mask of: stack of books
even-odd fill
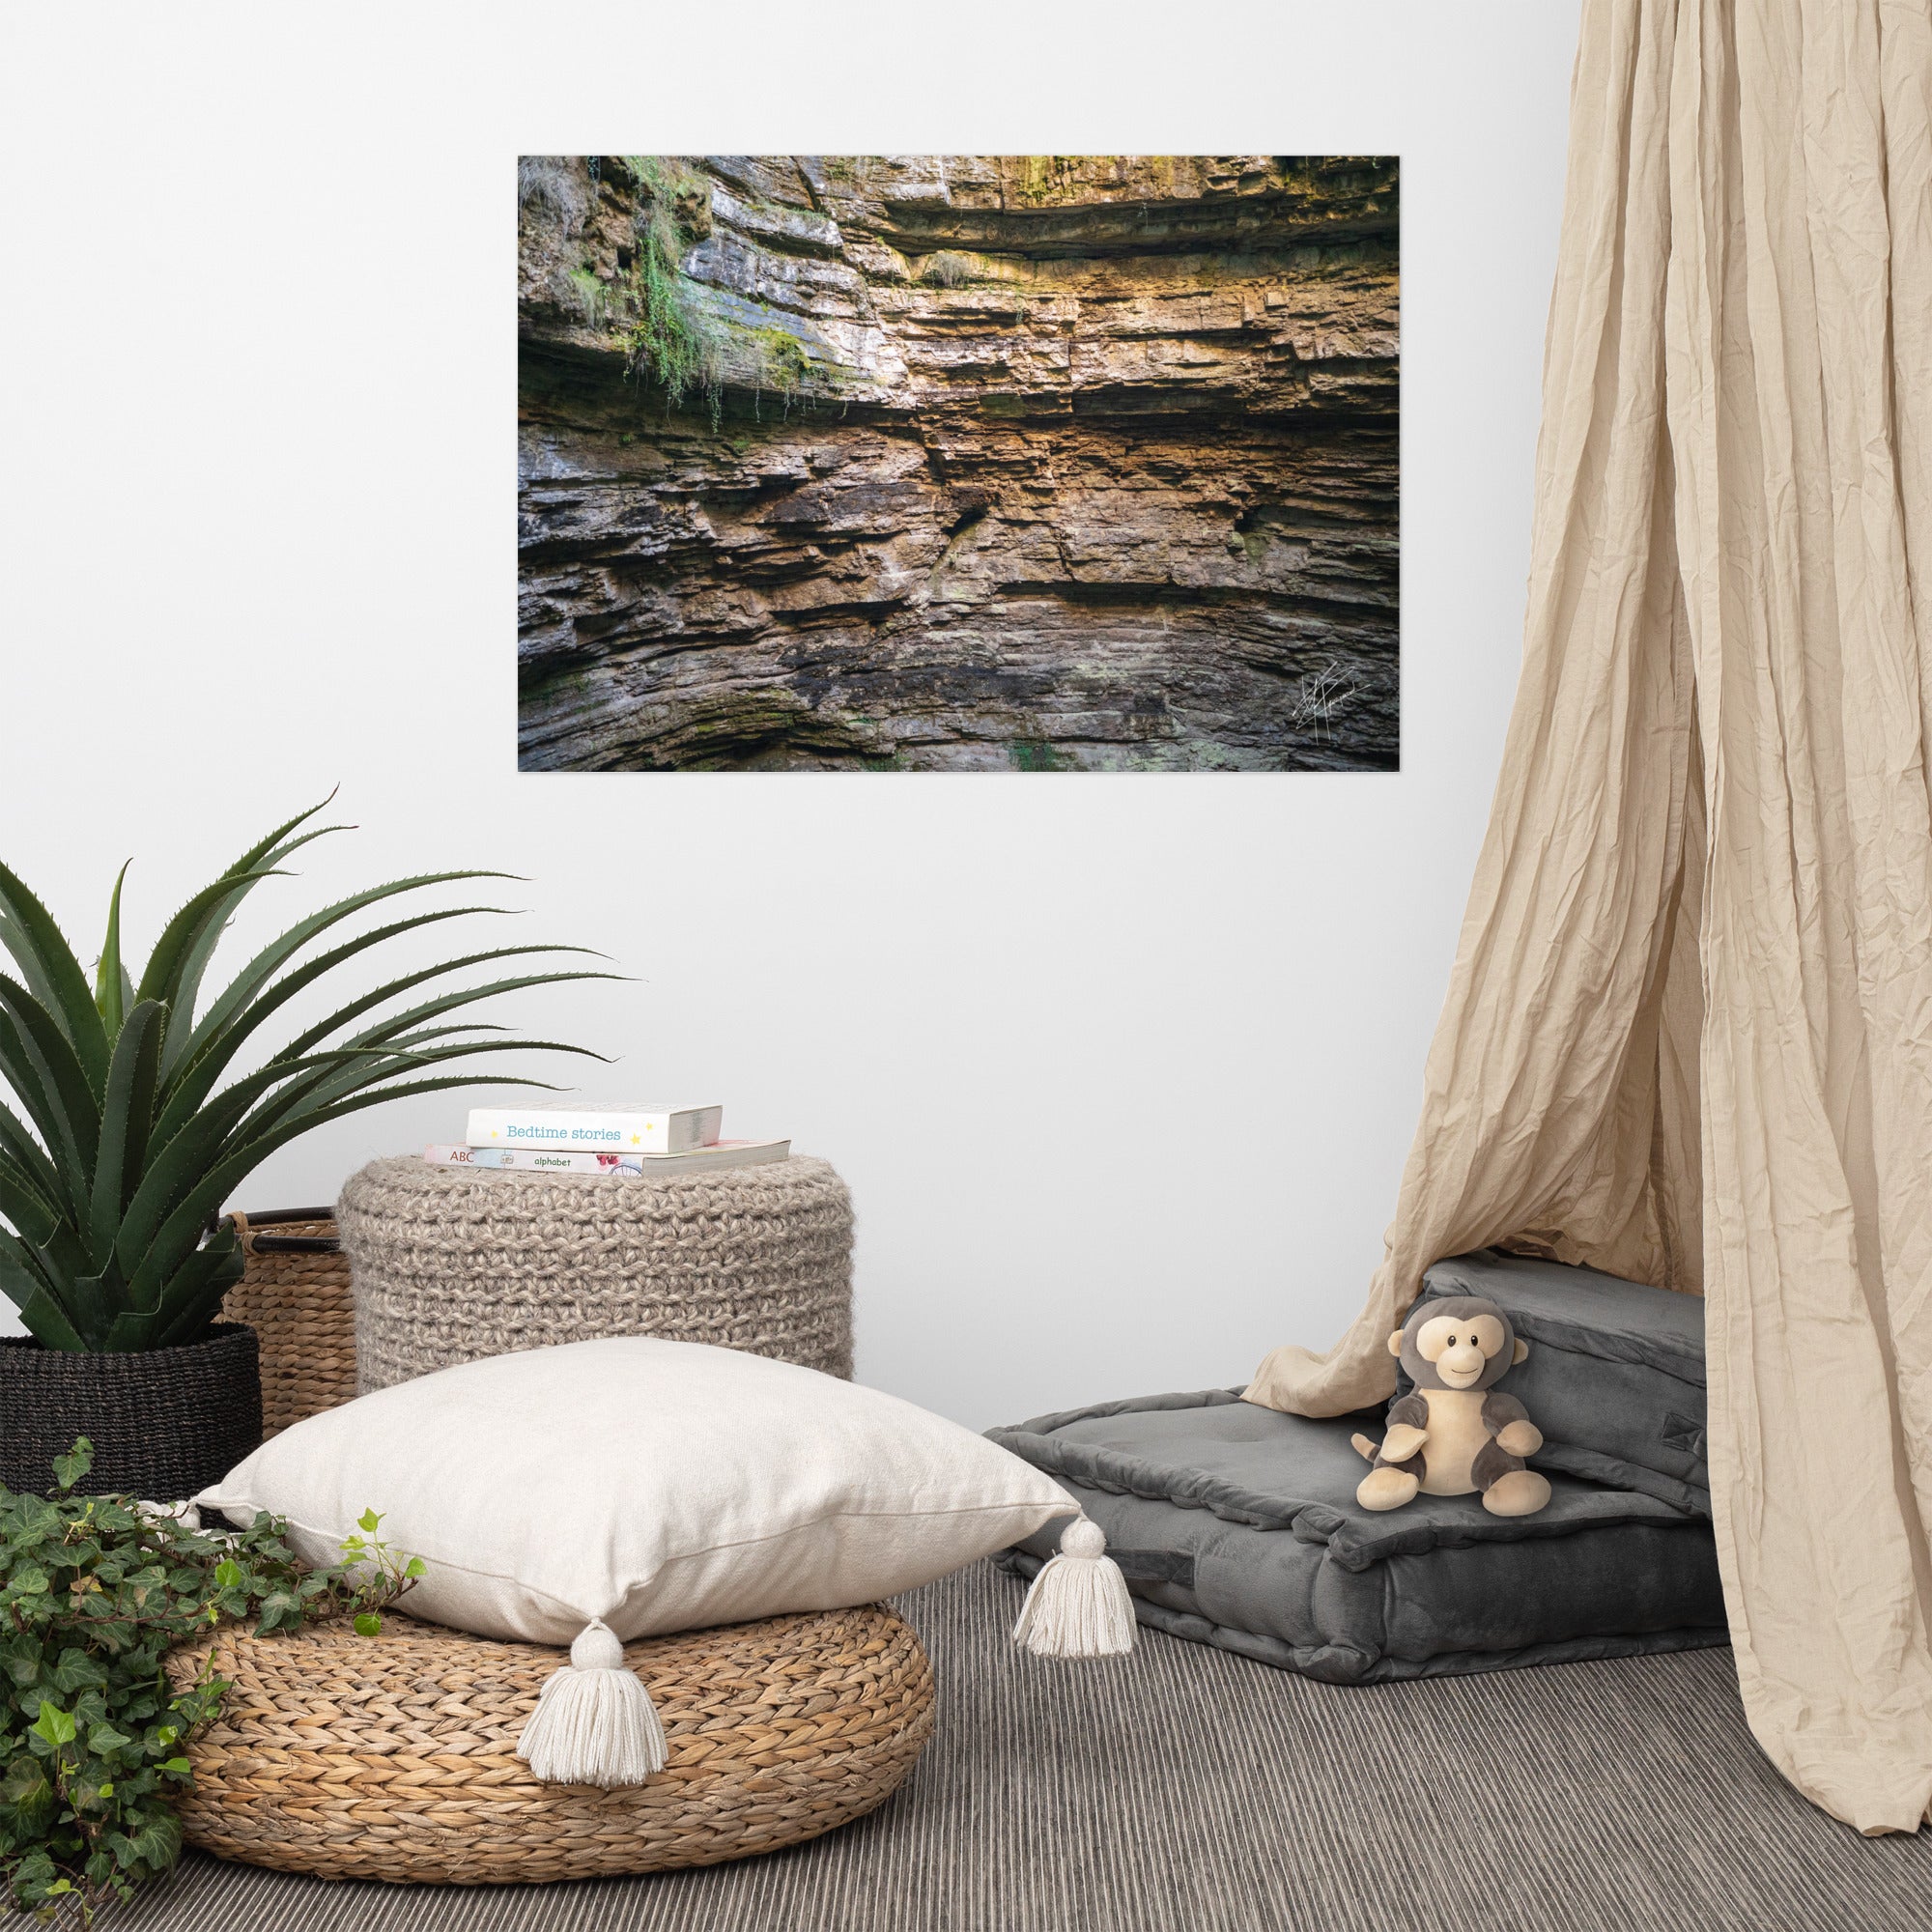
[[[716,1106],[630,1106],[583,1110],[479,1108],[469,1113],[465,1145],[430,1145],[423,1157],[432,1164],[603,1175],[660,1174],[740,1167],[781,1160],[789,1156],[789,1140],[737,1141],[721,1139],[723,1108]]]

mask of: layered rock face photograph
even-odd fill
[[[1399,168],[1375,156],[525,156],[519,169],[519,768],[526,771],[1387,771],[1399,765]]]

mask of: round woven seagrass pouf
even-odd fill
[[[261,1638],[238,1629],[173,1653],[168,1668],[177,1682],[189,1682],[207,1661],[231,1684],[218,1718],[188,1748],[195,1777],[179,1804],[186,1841],[222,1858],[330,1878],[469,1884],[554,1881],[713,1863],[783,1848],[832,1830],[878,1806],[909,1773],[933,1726],[933,1685],[928,1661],[910,1628],[879,1605],[650,1638],[626,1647],[625,1662],[644,1680],[668,1736],[668,1765],[641,1786],[613,1789],[541,1784],[514,1752],[542,1685],[567,1652],[471,1638],[388,1614],[380,1636],[359,1638],[346,1623]]]
[[[852,1206],[844,1184],[828,1161],[804,1156],[745,1168],[657,1177],[583,1176],[445,1167],[406,1156],[375,1161],[349,1178],[336,1215],[355,1283],[359,1386],[364,1393],[459,1363],[531,1348],[621,1335],[644,1335],[727,1347],[850,1377]]]

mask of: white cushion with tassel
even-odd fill
[[[639,1783],[663,1765],[664,1740],[640,1682],[622,1666],[621,1643],[648,1634],[863,1604],[918,1586],[1016,1542],[1078,1507],[1051,1478],[985,1438],[900,1399],[797,1366],[710,1346],[637,1337],[590,1341],[473,1361],[370,1394],[286,1429],[194,1500],[245,1523],[260,1510],[286,1518],[294,1548],[309,1562],[331,1563],[366,1509],[383,1513],[382,1535],[394,1550],[423,1557],[428,1572],[401,1605],[412,1615],[488,1637],[572,1646],[572,1662],[551,1680],[519,1747],[539,1776],[563,1782]],[[1039,1656],[1106,1656],[1131,1646],[1131,1605],[1098,1531],[1080,1519],[1031,1592],[1015,1637]]]

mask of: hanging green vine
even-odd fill
[[[720,424],[723,389],[721,346],[714,328],[694,298],[680,266],[690,234],[679,205],[709,191],[703,178],[665,157],[627,156],[622,160],[645,196],[637,217],[638,249],[630,276],[637,316],[627,336],[629,369],[653,379],[664,390],[668,404],[676,408],[694,390],[703,396],[714,432]]]

